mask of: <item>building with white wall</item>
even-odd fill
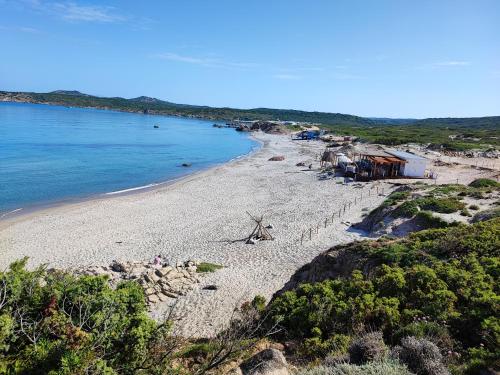
[[[403,176],[422,178],[426,177],[426,170],[428,166],[428,159],[408,152],[402,151],[391,151],[387,150],[385,151],[396,157],[405,161],[404,168],[402,172]]]

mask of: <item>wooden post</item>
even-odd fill
[[[379,189],[377,185],[376,190],[378,196],[379,193]]]
[[[302,232],[301,237],[301,241],[300,239],[301,246],[303,244],[304,234],[304,232]]]
[[[329,218],[326,218],[324,224],[325,229],[327,227],[328,219]]]
[[[310,228],[309,231],[309,240],[313,239],[312,238],[312,228]]]
[[[316,234],[320,233],[319,232],[319,223],[316,228]]]

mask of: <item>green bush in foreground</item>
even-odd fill
[[[33,271],[24,270],[26,259],[12,264],[7,272],[0,273],[0,373],[59,374],[83,374],[88,372],[98,374],[115,374],[119,368],[119,373],[128,374],[138,373],[139,369],[152,365],[148,360],[156,358],[153,348],[161,354],[161,348],[157,346],[158,341],[167,337],[169,325],[158,325],[148,317],[142,288],[136,282],[123,282],[114,289],[110,288],[104,277],[83,276],[78,278],[61,272],[47,272],[43,267]],[[168,369],[168,365],[159,360],[158,365]]]
[[[491,179],[484,178],[480,178],[473,181],[468,185],[475,188],[497,187],[500,187],[500,183],[497,182]]]
[[[301,284],[297,289],[286,292],[276,298],[268,307],[271,315],[281,322],[288,336],[303,342],[311,338],[320,346],[339,335],[354,337],[367,330],[381,330],[387,343],[397,345],[407,333],[421,336],[435,333],[439,335],[437,342],[446,343],[446,347],[453,347],[461,356],[457,367],[459,374],[474,365],[478,368],[494,364],[494,358],[500,357],[500,321],[498,317],[500,274],[500,218],[468,226],[462,225],[449,228],[428,230],[411,234],[408,238],[393,240],[366,241],[352,244],[352,251],[365,255],[371,271],[354,270],[349,278],[328,280],[311,284]],[[424,321],[432,326],[418,326],[419,321]]]

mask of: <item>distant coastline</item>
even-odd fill
[[[378,126],[401,125],[436,126],[469,127],[480,126],[500,126],[500,116],[493,116],[462,118],[429,118],[423,119],[362,117],[348,114],[324,112],[312,112],[299,110],[263,108],[243,109],[224,107],[214,107],[198,105],[179,104],[146,96],[128,99],[120,97],[101,97],[85,94],[78,91],[57,90],[49,93],[19,92],[0,91],[0,101],[20,102],[88,108],[126,112],[149,114],[223,121],[246,120],[286,121],[312,123],[328,125],[351,126]]]

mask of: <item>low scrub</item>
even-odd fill
[[[500,187],[500,183],[494,180],[485,178],[481,178],[473,181],[468,185],[475,188],[481,188],[496,187]]]
[[[351,244],[357,258],[363,253],[367,260],[347,278],[328,279],[322,282],[301,284],[295,289],[285,292],[274,299],[268,307],[271,316],[283,326],[289,338],[304,342],[313,338],[316,345],[321,347],[333,337],[351,337],[353,343],[365,330],[380,330],[387,344],[404,346],[403,340],[408,334],[452,349],[458,353],[457,373],[465,373],[470,367],[482,368],[493,364],[500,355],[500,322],[498,318],[498,296],[500,253],[500,218],[485,222],[416,232],[403,239],[384,239]],[[344,246],[342,252],[350,251]],[[408,351],[413,347],[408,343]]]
[[[197,272],[200,273],[205,273],[214,272],[218,270],[223,268],[223,266],[217,264],[205,262],[201,262],[197,267]]]
[[[420,198],[416,200],[417,204],[421,209],[441,213],[452,213],[461,210],[465,207],[465,204],[456,199],[452,198],[445,198],[423,197],[425,198]]]
[[[395,361],[386,361],[382,362],[372,362],[367,364],[361,365],[347,364],[347,363],[330,366],[322,366],[298,372],[297,375],[412,375],[412,373],[404,366]]]

